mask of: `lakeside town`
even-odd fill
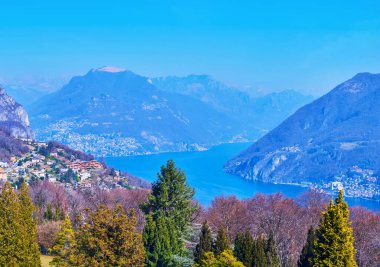
[[[128,178],[135,178],[126,174],[108,167],[104,163],[94,159],[93,156],[76,151],[58,143],[52,142],[47,143],[28,140],[23,141],[28,147],[30,151],[18,157],[14,156],[10,157],[10,162],[0,162],[0,181],[3,185],[7,181],[11,182],[14,187],[19,187],[23,181],[43,180],[47,180],[54,183],[63,183],[67,188],[78,189],[91,188],[96,185],[101,188],[109,190],[115,188],[133,188]]]

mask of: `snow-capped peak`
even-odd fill
[[[104,67],[94,70],[96,71],[107,72],[114,73],[123,72],[127,70],[125,69],[118,68],[116,67],[108,66],[104,66]]]

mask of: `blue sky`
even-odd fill
[[[21,83],[32,86],[46,82],[53,87],[72,76],[82,74],[93,68],[109,65],[130,69],[139,74],[147,76],[185,75],[190,74],[209,74],[222,81],[234,86],[272,91],[294,89],[317,95],[323,93],[359,72],[380,72],[380,1],[339,1],[327,0],[273,1],[269,0],[255,1],[206,1],[143,1],[96,0],[88,1],[31,1],[3,0],[1,4],[0,29],[0,82]]]

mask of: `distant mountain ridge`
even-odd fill
[[[380,74],[361,73],[341,84],[324,96],[301,108],[277,127],[233,159],[226,163],[225,168],[227,172],[239,175],[249,179],[260,180],[265,182],[286,183],[297,183],[312,184],[330,191],[336,185],[341,185],[346,189],[346,194],[354,196],[375,197],[380,197]]]
[[[249,113],[254,107],[255,99],[251,99],[247,94],[229,88],[221,83],[214,81],[208,76],[194,76],[189,80],[168,79],[152,79],[138,75],[130,71],[111,67],[106,67],[99,69],[93,69],[85,75],[72,78],[70,82],[61,89],[51,94],[44,96],[28,107],[31,117],[31,123],[38,137],[42,140],[57,140],[77,149],[93,154],[105,156],[118,156],[173,151],[201,150],[221,143],[252,140],[259,137],[268,129],[259,124],[257,119]],[[178,80],[183,82],[184,86],[189,86],[195,82],[202,84],[202,89],[195,93],[178,92]],[[297,104],[292,104],[291,108],[285,107],[280,111],[282,120],[288,114],[295,109]],[[302,104],[310,100],[299,94]]]

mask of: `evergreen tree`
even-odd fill
[[[21,248],[23,247],[23,239],[25,238],[23,228],[21,224],[20,213],[20,203],[18,199],[17,195],[12,188],[9,182],[6,182],[2,190],[0,198],[0,266],[17,266],[22,265],[23,261],[23,256],[24,254]]]
[[[146,218],[146,225],[143,234],[144,246],[146,250],[146,258],[145,262],[146,266],[150,267],[161,266],[171,266],[173,259],[173,251],[177,251],[172,248],[173,243],[171,243],[171,239],[175,239],[177,237],[171,235],[171,233],[176,234],[170,231],[172,223],[169,218],[165,218],[164,216],[158,216],[157,219],[153,219],[153,215],[149,214]]]
[[[46,211],[44,213],[44,219],[49,220],[53,220],[53,212],[52,207],[50,202],[48,202],[46,207]]]
[[[77,236],[77,248],[80,266],[144,266],[145,253],[141,234],[136,232],[136,227],[137,221],[133,210],[126,212],[121,206],[111,209],[101,204],[95,212],[88,211],[88,220],[80,226]]]
[[[204,257],[205,252],[212,252],[213,248],[213,244],[212,235],[210,228],[206,220],[202,225],[199,242],[196,247],[194,253],[194,261],[199,264]]]
[[[186,181],[186,177],[183,171],[176,168],[173,161],[169,160],[166,166],[162,166],[157,180],[152,186],[152,190],[146,202],[141,207],[146,216],[147,221],[150,220],[150,225],[145,226],[150,228],[155,224],[156,230],[148,229],[144,229],[144,243],[147,253],[147,260],[151,266],[156,266],[153,264],[162,264],[158,261],[166,261],[174,255],[182,255],[184,250],[183,238],[193,214],[199,207],[192,205],[192,201],[194,194],[194,190],[189,187]],[[167,233],[169,233],[170,245],[166,245]],[[156,239],[165,244],[154,244]]]
[[[266,253],[267,265],[271,267],[280,267],[281,265],[279,256],[277,250],[276,244],[272,233],[270,233],[267,243],[266,249]]]
[[[54,256],[53,261],[49,264],[59,267],[78,266],[77,251],[76,241],[74,231],[73,231],[70,219],[67,214],[64,223],[62,224],[60,232],[59,232],[54,245],[49,251]]]
[[[306,243],[303,248],[299,259],[297,263],[297,266],[300,267],[311,267],[313,266],[312,263],[314,256],[314,243],[316,239],[315,232],[315,231],[312,226],[311,226],[308,231]]]
[[[331,201],[325,212],[323,212],[322,218],[316,233],[316,238],[314,245],[315,256],[313,260],[313,266],[318,267],[322,266],[347,267],[356,267],[357,265],[354,258],[356,251],[354,247],[354,239],[350,221],[349,220],[349,211],[347,203],[343,199],[343,191],[341,190],[334,203]]]
[[[22,230],[22,237],[23,235],[21,251],[22,249],[22,257],[23,261],[22,265],[27,266],[41,266],[39,247],[37,241],[37,219],[35,209],[32,200],[29,195],[29,190],[28,185],[24,182],[21,186],[19,191],[20,213],[19,217]]]
[[[265,239],[260,237],[259,236],[254,242],[253,261],[253,267],[267,267],[267,261],[265,251]]]
[[[234,250],[234,254],[237,259],[242,262],[245,266],[249,267],[253,266],[254,248],[254,240],[249,231],[246,231],[245,234],[238,233],[235,240]]]
[[[228,236],[227,229],[225,225],[221,225],[218,230],[217,235],[214,246],[214,252],[216,256],[221,254],[224,250],[228,250],[231,248],[231,244]]]

